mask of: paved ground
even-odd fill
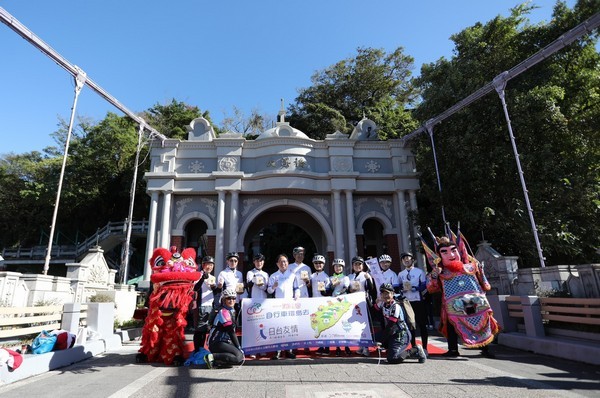
[[[204,369],[189,367],[168,367],[157,364],[135,364],[135,355],[138,348],[137,343],[130,343],[117,352],[112,352],[54,371],[9,385],[0,387],[0,396],[25,397],[153,397],[208,397],[219,398],[286,397],[290,398],[393,397],[478,397],[600,397],[600,369],[594,366],[542,356],[493,345],[497,359],[483,358],[478,351],[462,350],[463,356],[455,359],[445,359],[433,356],[423,365],[411,359],[400,365],[389,365],[375,357],[332,357],[274,361],[266,360],[248,360],[242,366],[231,369]],[[444,340],[434,336],[431,344],[445,349]]]

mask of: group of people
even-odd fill
[[[214,258],[206,255],[202,260],[203,275],[194,288],[196,295],[196,307],[193,312],[194,332],[194,347],[196,351],[205,346],[208,337],[208,348],[211,354],[204,359],[209,367],[216,366],[227,367],[241,364],[244,359],[244,353],[236,333],[241,298],[263,299],[268,297],[287,298],[338,296],[348,293],[364,292],[372,319],[380,324],[379,332],[375,334],[376,346],[385,353],[389,363],[400,363],[409,358],[416,358],[421,364],[427,359],[428,327],[427,307],[423,295],[428,291],[432,293],[447,290],[450,285],[448,281],[462,275],[460,270],[448,271],[447,264],[455,260],[456,246],[441,246],[441,262],[429,275],[417,267],[411,253],[402,253],[401,258],[404,269],[398,274],[391,270],[392,258],[385,253],[378,260],[381,270],[378,287],[362,256],[351,259],[351,273],[344,275],[345,261],[336,257],[332,263],[333,272],[331,276],[324,271],[326,260],[323,255],[315,254],[312,260],[314,271],[304,263],[305,250],[302,246],[293,249],[294,262],[290,263],[286,254],[277,256],[277,271],[270,275],[263,271],[265,256],[259,253],[253,257],[254,268],[243,275],[237,268],[239,261],[238,253],[230,253],[226,255],[227,266],[217,277],[213,276]],[[458,356],[458,336],[455,330],[460,330],[464,341],[463,330],[448,320],[443,301],[442,309],[441,331],[447,336],[449,349],[445,356]],[[271,359],[276,360],[285,356],[292,359],[297,357],[293,350],[273,352]],[[415,327],[411,327],[405,306],[406,300],[411,304]],[[330,355],[330,347],[318,347],[317,354]],[[363,346],[355,353],[369,357],[369,349]],[[422,345],[416,344],[416,328],[419,329]],[[336,356],[342,355],[341,347],[336,347]],[[352,354],[348,346],[343,349],[346,355]],[[451,296],[442,294],[442,301]],[[487,339],[482,346],[486,346],[491,340]],[[486,290],[482,283],[478,290]]]

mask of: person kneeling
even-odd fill
[[[209,335],[209,349],[211,353],[205,360],[206,364],[210,368],[214,366],[223,367],[230,367],[236,365],[240,365],[244,360],[244,354],[236,335],[235,312],[234,307],[237,294],[234,289],[228,289],[222,292],[220,309],[216,312]]]
[[[376,340],[381,343],[382,348],[387,348],[387,362],[391,364],[396,364],[401,363],[407,358],[418,358],[420,364],[426,361],[426,356],[422,346],[418,345],[408,350],[407,349],[411,339],[411,335],[407,324],[406,324],[403,310],[400,304],[395,301],[394,296],[394,287],[390,284],[382,284],[380,287],[381,296],[374,305],[374,310],[382,312],[384,322],[381,330],[376,337]]]

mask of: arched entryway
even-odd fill
[[[249,260],[247,263],[247,268],[252,270],[252,260],[254,255],[260,252],[266,256],[264,270],[270,274],[277,271],[276,261],[278,254],[286,254],[292,263],[294,260],[292,254],[293,247],[298,246],[302,246],[306,249],[306,253],[304,262],[310,265],[312,256],[317,250],[315,244],[309,234],[300,227],[291,223],[275,223],[264,226],[255,235],[250,237],[249,242],[246,247],[246,256]]]
[[[326,236],[318,222],[303,210],[292,206],[276,206],[263,211],[252,220],[247,228],[243,239],[246,258],[245,268],[252,269],[252,256],[260,251],[266,256],[265,265],[265,271],[269,273],[275,272],[277,268],[275,264],[277,255],[282,254],[288,255],[290,262],[294,261],[292,255],[293,247],[302,246],[306,249],[305,263],[310,265],[312,257],[316,252],[327,256],[327,241]]]
[[[185,227],[185,232],[183,246],[184,248],[191,247],[195,249],[197,253],[197,257],[200,258],[207,255],[208,240],[206,233],[208,228],[206,223],[202,220],[198,219],[194,219],[187,223]]]
[[[384,239],[384,227],[377,219],[369,218],[364,222],[362,226],[364,233],[364,243],[363,252],[365,257],[377,257],[384,253],[387,254],[387,246]]]

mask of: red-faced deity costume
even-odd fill
[[[433,270],[427,277],[427,288],[430,293],[442,292],[441,320],[439,330],[448,339],[448,325],[453,326],[457,334],[462,339],[464,347],[471,348],[479,348],[488,345],[499,331],[499,326],[493,316],[493,312],[487,299],[485,292],[491,289],[483,270],[483,266],[473,257],[467,254],[464,243],[453,234],[453,246],[457,247],[460,257],[453,261],[449,261],[445,263],[430,250],[426,249],[428,259],[432,262]]]
[[[151,281],[153,285],[153,291],[149,298],[148,313],[142,333],[141,347],[137,358],[137,362],[163,362],[168,365],[173,364],[181,364],[183,360],[183,351],[185,340],[184,331],[187,324],[186,317],[190,303],[193,298],[193,286],[202,276],[195,262],[196,253],[193,248],[186,248],[180,255],[173,246],[170,251],[164,248],[156,248],[150,261],[152,270]]]

